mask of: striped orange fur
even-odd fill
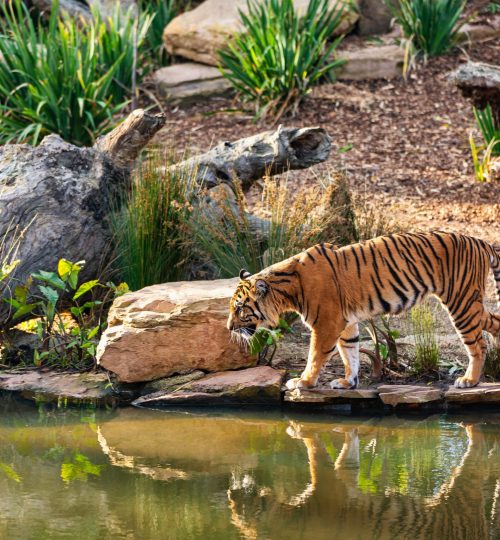
[[[271,266],[254,275],[242,270],[239,284],[230,303],[228,328],[248,338],[259,327],[276,327],[282,312],[293,311],[299,313],[303,321],[311,330],[310,350],[306,367],[300,378],[289,380],[287,386],[291,388],[315,386],[323,366],[337,348],[345,367],[345,377],[331,382],[332,388],[355,388],[358,383],[359,357],[359,334],[358,323],[384,313],[396,314],[413,307],[429,294],[438,297],[449,313],[450,317],[468,352],[469,362],[465,375],[455,380],[455,386],[462,388],[474,386],[479,382],[486,354],[486,345],[483,335],[483,330],[500,339],[500,315],[488,312],[483,303],[488,272],[493,271],[500,302],[500,248],[477,238],[453,233],[431,232],[427,233],[382,236],[366,242],[339,248],[327,243],[317,245],[284,261]]]

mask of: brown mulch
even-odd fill
[[[496,63],[500,61],[500,40],[494,40],[418,65],[406,80],[402,78],[386,81],[370,81],[320,86],[304,101],[296,118],[282,118],[282,124],[298,126],[323,126],[332,137],[333,145],[329,161],[310,170],[290,173],[298,188],[317,182],[317,177],[330,168],[347,170],[353,190],[366,196],[404,228],[421,229],[439,228],[473,234],[490,241],[500,241],[500,183],[480,183],[475,180],[468,139],[471,129],[479,142],[471,105],[447,79],[448,72],[467,59]],[[243,111],[237,99],[215,99],[209,102],[167,111],[167,126],[158,134],[157,142],[179,151],[202,152],[218,142],[251,135],[273,127],[270,123],[255,124],[251,110]]]

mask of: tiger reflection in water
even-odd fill
[[[495,454],[500,451],[498,438],[485,437],[484,424],[478,423],[457,424],[464,430],[467,443],[462,455],[439,487],[423,497],[399,493],[386,486],[384,493],[377,496],[361,488],[360,437],[364,437],[375,450],[377,443],[377,436],[372,426],[358,426],[339,425],[330,430],[338,437],[343,437],[343,442],[333,459],[317,429],[313,425],[290,421],[286,431],[289,436],[304,444],[307,456],[309,480],[299,492],[292,496],[288,495],[286,482],[274,487],[260,486],[253,476],[247,473],[239,477],[235,474],[227,493],[232,522],[245,540],[255,540],[262,537],[261,530],[264,525],[261,521],[264,514],[271,516],[272,524],[266,523],[264,537],[268,537],[274,524],[283,523],[279,516],[289,520],[290,511],[300,512],[304,510],[319,530],[310,531],[311,537],[335,539],[356,538],[360,527],[368,518],[372,520],[371,531],[360,538],[383,538],[446,539],[461,540],[491,538],[500,531],[500,473],[498,461],[494,461]],[[324,520],[332,525],[328,532],[318,522]],[[310,538],[291,532],[286,538]],[[417,477],[419,472],[407,470],[408,474]],[[331,465],[325,468],[324,461],[329,461]]]

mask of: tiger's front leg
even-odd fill
[[[311,335],[310,347],[306,367],[300,377],[291,379],[287,381],[286,385],[288,389],[292,390],[296,388],[311,388],[316,386],[322,368],[331,356],[335,348],[341,329],[332,334],[331,328],[322,332],[319,328],[313,328]]]

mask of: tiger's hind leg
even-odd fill
[[[345,377],[333,380],[330,384],[332,389],[349,389],[356,388],[358,384],[359,360],[359,328],[357,323],[345,328],[341,334],[337,344],[338,350],[343,362],[345,370]]]
[[[469,358],[469,363],[464,376],[457,378],[455,382],[455,387],[460,388],[466,388],[475,386],[478,384],[484,364],[487,350],[486,342],[483,336],[483,330],[487,331],[494,334],[500,332],[500,319],[496,316],[489,313],[485,308],[481,300],[476,300],[466,312],[459,315],[449,312],[452,320],[467,350]]]

